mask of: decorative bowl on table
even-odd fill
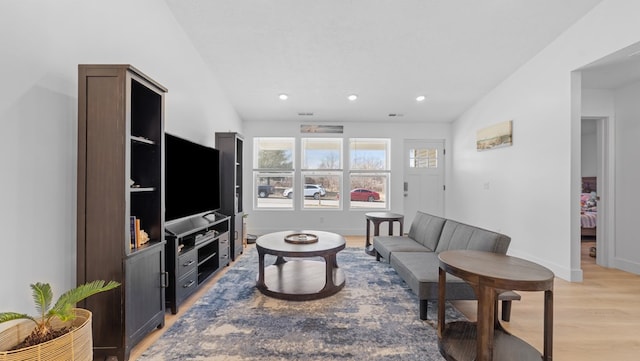
[[[318,242],[318,236],[310,233],[294,233],[288,235],[284,238],[285,242],[286,242],[294,244],[308,244]]]

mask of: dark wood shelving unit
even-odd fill
[[[115,280],[123,285],[112,291],[92,296],[78,306],[92,310],[94,356],[128,361],[130,350],[153,329],[164,326],[165,303],[164,290],[166,283],[164,247],[164,97],[167,89],[130,65],[78,65],[78,179],[77,208],[77,284],[96,280]],[[149,235],[149,242],[136,247],[130,220],[132,216],[140,220],[141,228]]]
[[[243,253],[243,244],[242,240],[243,234],[243,149],[244,137],[238,133],[232,132],[215,132],[215,146],[221,153],[221,213],[228,214],[231,218],[231,233],[230,238],[231,257],[234,261],[239,255]]]

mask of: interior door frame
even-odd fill
[[[596,264],[606,267],[610,267],[614,264],[613,260],[615,255],[615,225],[614,220],[615,198],[615,163],[614,122],[609,117],[604,117],[597,120],[598,152],[598,176],[602,181],[601,195],[598,204],[597,231],[596,242],[597,251],[596,260]]]
[[[597,134],[596,133],[597,145],[597,163],[598,213],[596,221],[596,263],[601,266],[606,267],[612,267],[614,263],[613,258],[615,255],[615,225],[614,220],[615,198],[615,150],[614,135],[615,133],[613,120],[608,117],[581,117],[581,121],[591,119],[596,121]],[[581,252],[581,247],[578,247],[576,251]]]

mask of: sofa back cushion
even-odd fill
[[[419,211],[418,211],[411,225],[408,236],[419,243],[431,250],[435,250],[438,244],[438,241],[441,235],[442,230],[445,223],[446,219]]]
[[[473,250],[493,252],[495,253],[506,254],[510,241],[510,237],[502,234],[472,226],[446,219],[439,242],[435,251],[437,253],[448,250]]]

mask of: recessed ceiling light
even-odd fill
[[[352,94],[348,96],[348,98],[350,101],[354,101],[358,99],[358,95],[354,94]]]
[[[288,95],[283,93],[279,95],[279,99],[282,100],[286,100],[288,99]]]
[[[421,96],[416,97],[416,101],[421,102],[425,100],[426,98],[427,97],[423,95],[419,95]]]

